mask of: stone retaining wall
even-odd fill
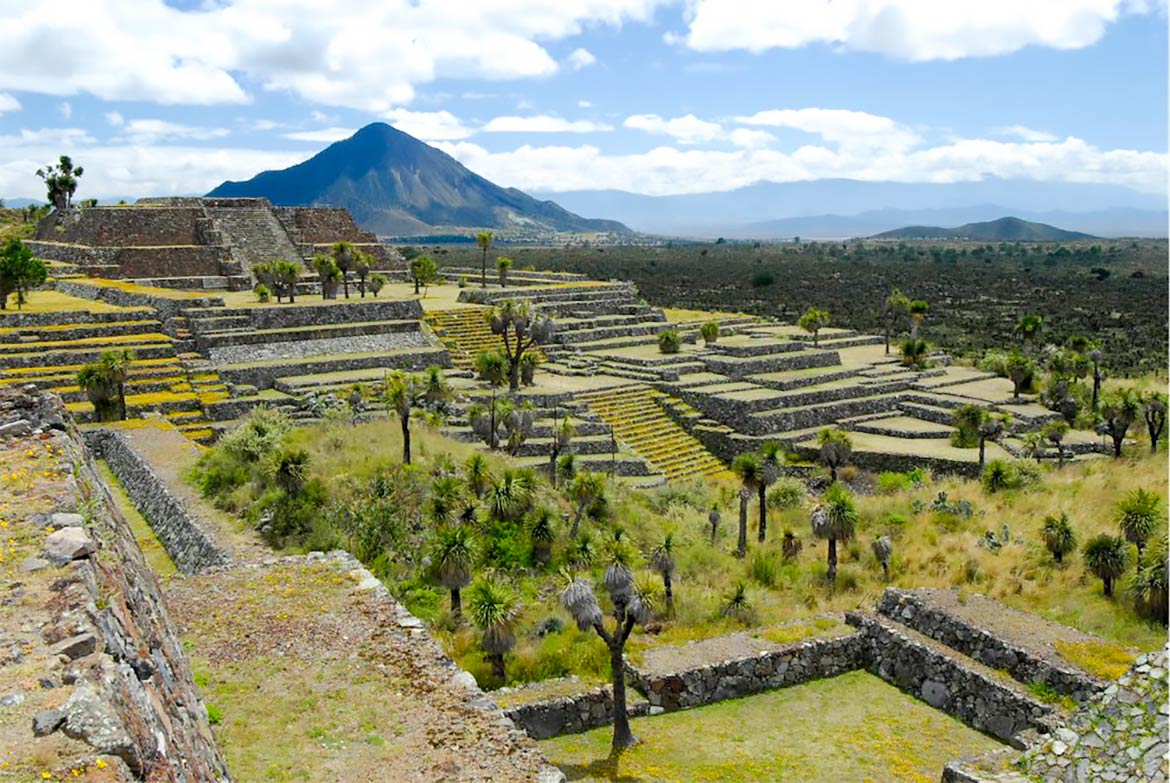
[[[218,544],[212,535],[187,509],[181,500],[175,497],[147,463],[133,451],[123,435],[113,430],[104,429],[86,432],[86,440],[92,450],[105,459],[135,506],[149,523],[178,569],[184,573],[197,573],[208,568],[230,564],[231,558],[226,548]]]
[[[997,637],[987,630],[973,626],[940,610],[930,607],[922,597],[910,591],[887,587],[877,609],[880,613],[944,644],[990,667],[1007,671],[1016,680],[1023,683],[1042,681],[1060,694],[1069,696],[1080,703],[1106,689],[1107,683],[1070,666],[1064,666],[1042,659],[1020,647]]]
[[[792,644],[748,658],[725,661],[688,670],[666,673],[644,673],[628,663],[631,683],[645,694],[652,707],[670,711],[695,707],[726,699],[740,697],[767,690],[799,684],[810,680],[834,676],[863,668],[863,655],[866,649],[863,634],[855,633],[841,637],[810,640]]]
[[[91,207],[51,213],[38,224],[35,235],[36,240],[74,243],[95,246],[133,246],[192,245],[200,243],[196,230],[196,221],[204,216],[202,208],[189,206],[132,206]]]
[[[959,659],[910,629],[904,629],[891,621],[855,612],[846,612],[846,621],[863,632],[862,659],[867,670],[902,690],[959,719],[969,726],[1005,741],[1021,742],[1020,733],[1030,730],[1045,734],[1049,733],[1059,721],[1052,707],[1033,698],[1014,682],[1000,680],[991,670],[981,671],[977,664]]]
[[[315,361],[292,361],[279,363],[224,365],[218,369],[222,378],[232,384],[253,386],[259,389],[271,388],[277,379],[283,376],[316,374],[383,367],[419,371],[433,364],[445,367],[451,366],[448,351],[427,347],[409,351],[374,355],[334,356]]]
[[[504,713],[519,727],[524,729],[532,739],[542,740],[566,734],[580,733],[613,723],[614,709],[611,685],[604,685],[577,695],[555,697],[542,701],[505,708]],[[634,692],[627,690],[627,712],[630,718],[644,716],[650,713],[650,704]]]
[[[190,245],[152,247],[108,246],[89,246],[36,240],[26,243],[37,257],[85,266],[110,266],[116,268],[105,271],[107,275],[122,278],[161,277],[196,277],[219,276],[227,273],[221,265],[232,260],[226,247]]]
[[[223,305],[223,297],[211,296],[171,298],[138,291],[130,291],[114,286],[75,282],[68,280],[58,280],[56,284],[57,290],[68,295],[86,299],[102,301],[121,307],[148,307],[157,311],[159,319],[165,322],[179,314],[182,309],[196,307],[219,307]]]

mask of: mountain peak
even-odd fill
[[[306,161],[283,170],[264,172],[244,182],[224,182],[207,195],[215,197],[264,197],[278,205],[346,207],[361,227],[381,234],[426,234],[438,227],[513,229],[537,232],[628,233],[627,227],[615,221],[586,219],[550,201],[539,201],[516,189],[503,188],[474,173],[447,154],[386,123],[374,121],[348,138],[334,143]]]
[[[1043,223],[1027,221],[1014,216],[1006,216],[991,221],[972,223],[953,228],[945,228],[934,226],[909,226],[877,234],[871,237],[877,239],[963,239],[979,241],[1065,241],[1096,238],[1088,234],[1065,230]]]

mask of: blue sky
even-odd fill
[[[1110,183],[1164,195],[1167,175],[1167,25],[1165,0],[660,0],[378,0],[336,0],[324,16],[308,0],[213,0],[164,4],[159,0],[77,0],[50,6],[0,2],[5,45],[0,51],[0,197],[40,197],[34,170],[65,152],[87,167],[79,196],[136,196],[204,192],[220,182],[295,163],[371,121],[386,121],[453,154],[471,168],[501,184],[542,191],[611,188],[654,194],[726,190],[762,180],[787,181],[839,177],[884,181],[965,181],[988,177]]]

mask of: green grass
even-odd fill
[[[131,502],[117,478],[104,460],[99,460],[97,464],[98,472],[113,496],[116,505],[126,519],[149,566],[156,576],[165,578],[177,574],[177,569],[167,552],[148,523]]]
[[[541,743],[542,751],[574,781],[622,781],[626,783],[681,781],[732,783],[754,781],[801,781],[822,780],[931,783],[938,780],[944,763],[958,757],[997,749],[1000,744],[868,674],[855,671],[841,676],[691,710],[632,720],[632,729],[643,743],[620,757],[615,768],[608,761],[612,728],[606,727],[579,735],[564,736]]]
[[[1135,662],[1136,656],[1129,650],[1116,644],[1087,642],[1075,643],[1058,640],[1055,644],[1057,652],[1068,661],[1102,678],[1115,679],[1121,676]]]

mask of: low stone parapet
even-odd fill
[[[573,685],[570,680],[544,682],[513,689],[504,689],[493,694],[493,698],[503,707],[505,715],[534,739],[546,739],[566,734],[580,733],[614,723],[614,708],[611,685],[603,685],[579,692],[555,694],[558,685]],[[627,689],[627,713],[631,718],[649,715],[651,708],[648,701],[632,689]],[[554,692],[544,698],[528,701],[533,695]],[[519,699],[520,703],[510,703]],[[531,689],[532,695],[526,694]]]

